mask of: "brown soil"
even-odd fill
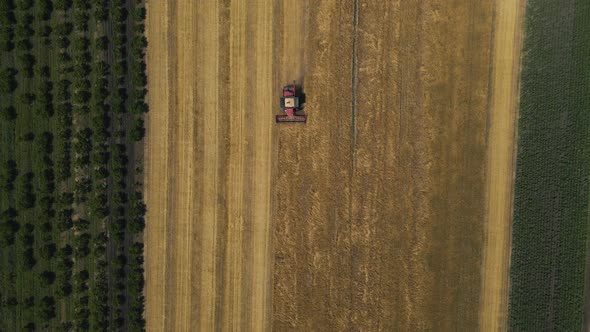
[[[517,118],[520,68],[520,55],[522,39],[522,23],[525,0],[502,0],[495,3],[493,62],[491,104],[489,118],[487,176],[487,218],[481,301],[480,306],[480,326],[482,331],[506,331],[507,325],[511,236],[511,225],[514,175],[515,137],[515,123]]]

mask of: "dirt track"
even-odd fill
[[[489,118],[487,172],[487,220],[483,270],[482,299],[480,303],[480,327],[482,331],[505,331],[507,327],[508,296],[509,290],[509,273],[511,242],[511,228],[515,142],[515,124],[518,105],[522,24],[525,0],[501,0],[496,2],[495,17],[491,103]]]
[[[159,331],[268,330],[270,322],[269,309],[270,295],[269,226],[272,207],[270,186],[274,162],[272,138],[272,123],[268,119],[276,91],[273,76],[272,30],[273,8],[271,1],[257,1],[254,5],[245,0],[232,1],[152,0],[148,7],[148,54],[150,105],[146,159],[146,197],[148,208],[146,238],[146,314],[148,330]]]

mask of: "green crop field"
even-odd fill
[[[147,82],[144,58],[146,43],[144,32],[145,7],[141,0],[0,0],[0,331],[29,331],[36,330],[67,331],[144,330],[143,307],[143,250],[142,237],[145,209],[142,196],[142,140],[144,135],[143,116],[147,109],[145,99]]]
[[[583,322],[585,261],[588,236],[588,216],[590,155],[590,2],[585,0],[528,0],[526,15],[526,31],[523,53],[516,183],[514,207],[509,326],[513,331],[581,331]]]

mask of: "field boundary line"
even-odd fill
[[[507,330],[510,261],[511,247],[511,231],[516,144],[520,74],[520,64],[522,41],[522,27],[525,5],[525,0],[496,0],[494,4],[491,68],[490,102],[487,117],[486,143],[487,147],[486,178],[486,226],[483,259],[479,326],[482,331],[503,331]]]

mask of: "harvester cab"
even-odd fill
[[[295,122],[306,123],[306,114],[300,114],[302,111],[302,106],[300,103],[300,97],[297,93],[297,88],[295,82],[293,84],[283,87],[283,95],[280,99],[280,105],[284,114],[276,116],[276,122],[279,123]]]

